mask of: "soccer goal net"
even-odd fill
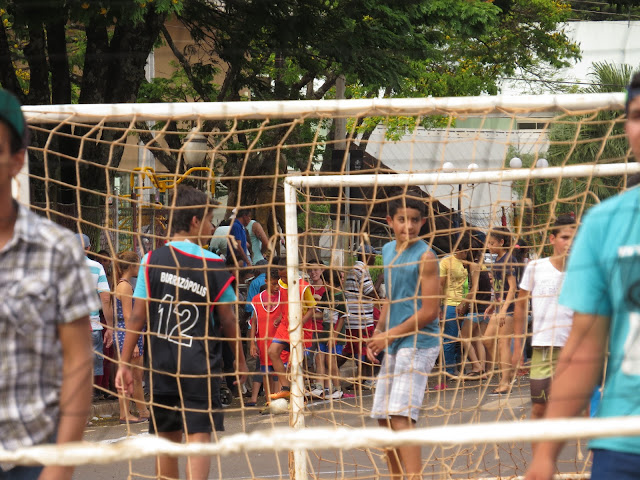
[[[152,337],[160,335],[150,318],[139,368],[142,397],[119,404],[111,377],[120,359],[118,342],[102,353],[106,374],[95,379],[95,398],[86,444],[54,450],[29,448],[14,452],[0,451],[0,463],[48,462],[84,465],[114,462],[120,469],[114,478],[154,478],[153,455],[214,455],[210,476],[221,478],[375,478],[388,476],[384,450],[401,445],[421,445],[423,474],[438,478],[508,478],[523,475],[531,459],[531,442],[547,438],[569,441],[558,462],[559,472],[577,478],[589,469],[588,437],[640,434],[640,419],[579,419],[560,422],[527,422],[532,407],[529,380],[531,343],[524,341],[522,361],[515,371],[499,352],[502,345],[511,350],[514,331],[500,335],[483,312],[500,300],[496,278],[490,274],[498,255],[486,240],[490,232],[505,235],[502,251],[514,258],[512,268],[521,270],[528,260],[552,254],[549,237],[558,216],[579,219],[593,205],[632,186],[638,169],[624,137],[624,94],[583,95],[191,104],[24,106],[32,137],[28,165],[13,190],[19,200],[53,221],[90,237],[94,257],[104,264],[114,292],[126,250],[139,259],[149,251],[162,247],[175,230],[172,194],[178,185],[190,185],[216,199],[213,237],[195,240],[225,260],[236,279],[234,309],[251,373],[246,380],[234,366],[231,348],[220,365],[221,397],[225,418],[225,433],[215,433],[211,444],[175,445],[144,435],[148,424],[118,423],[118,418],[137,418],[158,404],[153,389],[154,357]],[[385,278],[381,249],[395,237],[387,218],[389,202],[415,196],[424,207],[426,220],[417,234],[438,257],[441,289],[436,295],[443,308],[429,336],[440,349],[431,371],[409,368],[425,390],[414,429],[393,432],[379,428],[371,413],[376,390],[387,380],[365,355],[367,338],[374,332],[390,290]],[[274,338],[283,346],[286,373],[265,377],[259,369],[272,358],[268,352]],[[278,308],[290,322],[283,339],[271,326]],[[290,397],[269,402],[269,396],[290,385]],[[127,325],[116,321],[114,339],[128,331]],[[180,394],[180,412],[194,411]],[[164,335],[182,346],[179,327],[176,335]],[[172,297],[164,302],[176,309],[180,299]],[[529,338],[530,324],[516,334]],[[270,287],[270,279],[277,276],[281,284]],[[181,369],[166,373],[179,379]]]

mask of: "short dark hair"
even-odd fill
[[[632,77],[629,84],[626,89],[627,93],[625,101],[625,113],[628,117],[629,110],[629,106],[632,101],[640,95],[640,72],[636,72]]]
[[[560,230],[565,227],[572,226],[574,227],[578,225],[574,217],[568,214],[562,214],[557,217],[549,233],[555,235],[557,235]]]
[[[171,233],[174,234],[178,232],[189,230],[193,217],[203,220],[215,203],[208,194],[187,185],[178,185],[171,195],[170,205],[175,208],[172,216]]]
[[[391,200],[388,204],[388,215],[393,218],[399,209],[404,208],[410,208],[418,210],[421,218],[424,218],[426,210],[424,201],[422,198],[409,194],[405,195],[405,196]]]
[[[248,215],[252,215],[252,210],[247,208],[241,208],[243,209],[239,209],[237,214],[236,218],[240,218],[245,216]]]
[[[510,231],[507,227],[496,227],[489,230],[488,235],[495,238],[499,240],[503,240],[503,247],[508,249],[511,245],[511,237],[512,235]]]
[[[286,255],[281,256],[277,255],[276,255],[272,257],[270,264],[271,267],[276,267],[279,271],[283,267],[287,268],[286,267],[287,264],[286,259]]]

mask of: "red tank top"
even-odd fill
[[[264,366],[270,366],[271,362],[268,356],[268,349],[273,340],[277,327],[273,324],[278,318],[282,316],[285,310],[280,289],[273,295],[269,296],[268,292],[264,291],[257,295],[252,300],[252,305],[256,314],[256,319],[255,324],[251,327],[257,329],[255,333],[259,355],[260,364]]]

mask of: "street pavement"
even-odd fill
[[[450,380],[448,389],[443,391],[430,390],[425,397],[424,410],[418,423],[419,427],[499,421],[506,422],[527,419],[530,410],[528,377],[518,377],[509,397],[489,395],[498,379],[458,382]],[[423,447],[422,453],[425,464],[425,478],[509,478],[524,474],[531,455],[530,444],[489,444],[441,445],[434,447]],[[386,466],[380,448],[308,451],[309,478],[335,479],[346,478],[371,479],[386,475]],[[288,453],[253,452],[213,458],[209,478],[231,480],[289,478]],[[308,403],[305,416],[305,426],[323,426],[374,427],[378,424],[367,416],[373,399],[371,391],[357,388],[353,398],[346,398],[337,402],[317,401]],[[85,437],[88,441],[109,444],[133,435],[142,436],[148,435],[148,424],[120,425],[118,421],[117,402],[105,402],[95,406],[93,424],[87,428]],[[226,411],[224,436],[288,426],[289,418],[288,414],[274,415],[260,413],[260,408],[241,408],[237,399]],[[105,479],[154,478],[154,459],[148,459],[102,465],[86,465],[77,468],[74,479]],[[588,456],[585,443],[578,445],[574,443],[565,447],[558,466],[562,472],[583,472]],[[184,459],[181,459],[181,472],[184,472]]]

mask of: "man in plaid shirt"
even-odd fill
[[[81,441],[90,406],[92,387],[92,367],[90,312],[101,307],[81,248],[72,233],[37,215],[13,199],[11,191],[12,181],[24,165],[27,142],[27,126],[16,98],[0,89],[0,295],[2,299],[0,303],[0,448],[9,450],[45,443]],[[0,464],[0,479],[71,479],[73,467],[37,467]]]

